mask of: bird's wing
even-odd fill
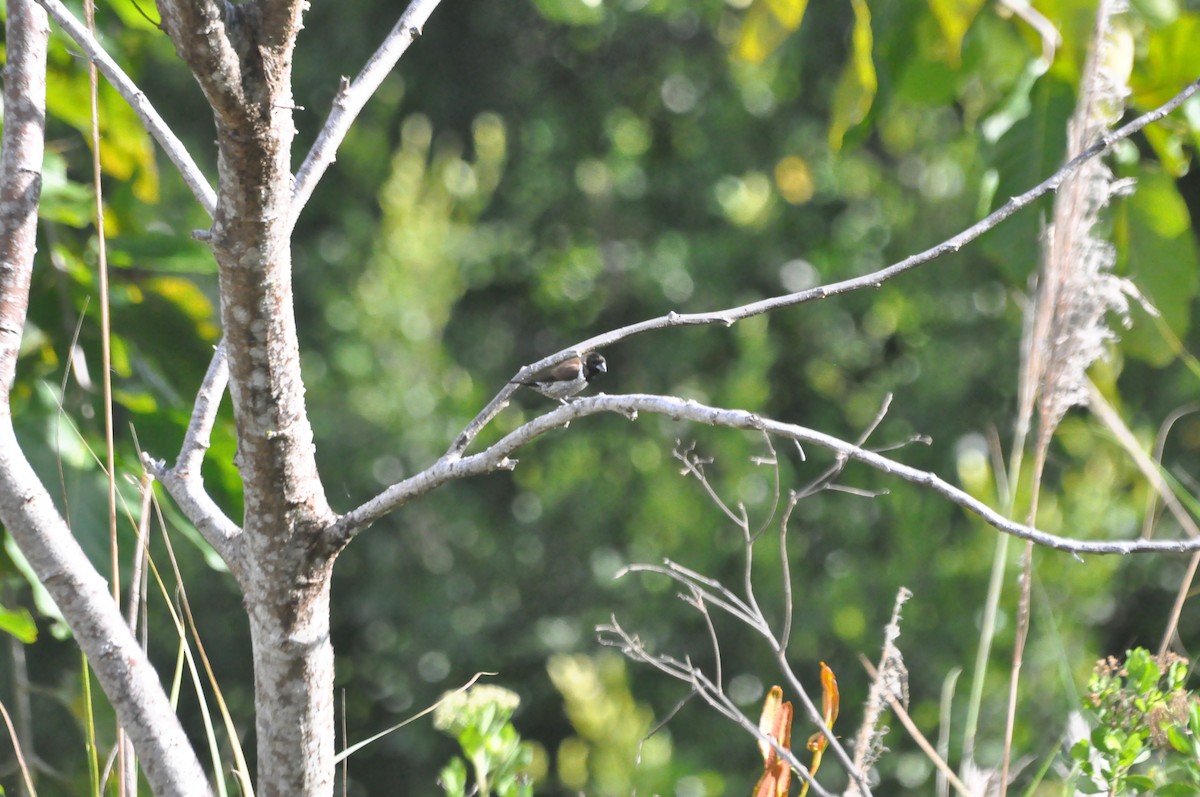
[[[570,381],[579,377],[582,369],[582,363],[579,357],[573,357],[561,363],[537,372],[523,380],[515,380],[519,384],[528,385],[545,382]]]

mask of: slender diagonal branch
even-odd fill
[[[334,162],[337,150],[358,115],[408,48],[420,36],[426,21],[441,0],[412,0],[384,41],[352,82],[344,78],[327,121],[296,175],[289,230],[294,228],[300,214],[327,168]]]
[[[22,450],[14,430],[9,396],[28,306],[33,263],[45,125],[45,80],[49,25],[45,10],[30,0],[9,0],[7,8],[3,138],[0,144],[0,519],[67,621],[138,753],[153,792],[164,795],[210,795],[206,778],[152,666],[108,592],[107,586],[79,545]]]
[[[211,217],[214,211],[217,198],[214,191],[182,143],[158,113],[145,95],[96,40],[87,29],[66,7],[60,0],[37,0],[50,16],[83,50],[109,82],[128,103],[141,120],[146,129],[160,145],[200,204]]]
[[[742,410],[713,407],[676,397],[644,394],[625,394],[580,398],[526,423],[478,454],[460,458],[446,455],[424,471],[391,486],[362,505],[340,517],[330,529],[331,544],[340,545],[384,515],[447,482],[516,467],[512,454],[548,432],[568,426],[573,420],[601,413],[617,413],[633,419],[642,411],[707,425],[763,432],[803,444],[819,446],[881,472],[927,488],[973,514],[1000,531],[1041,546],[1075,554],[1184,553],[1200,550],[1200,539],[1176,540],[1086,540],[1052,534],[1014,521],[931,472],[909,466],[862,447],[812,429],[767,418]]]
[[[1067,162],[1048,178],[1027,191],[1010,199],[1002,206],[970,227],[934,246],[874,272],[857,277],[714,312],[680,314],[674,312],[613,330],[587,339],[523,368],[511,378],[518,382],[530,374],[584,352],[602,348],[633,336],[667,328],[719,324],[728,326],[747,318],[866,288],[878,288],[886,281],[917,267],[959,250],[1046,194],[1056,191],[1063,182],[1086,162],[1108,151],[1114,144],[1131,136],[1150,124],[1167,116],[1200,90],[1200,79],[1196,79],[1164,104],[1104,136]],[[447,452],[447,456],[461,456],[475,438],[506,406],[516,386],[510,383],[506,385],[464,429]]]

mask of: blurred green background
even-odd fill
[[[520,0],[444,3],[357,123],[299,222],[293,252],[303,364],[322,472],[334,507],[342,512],[431,463],[518,367],[598,332],[664,313],[712,310],[863,274],[937,243],[1050,174],[1060,163],[1095,8],[1074,0],[1036,4],[1063,37],[1048,69],[1038,63],[1045,44],[1027,21],[980,2],[865,2],[808,7],[794,0]],[[597,645],[593,628],[615,616],[656,650],[712,665],[706,625],[662,578],[613,576],[624,564],[672,559],[736,588],[742,576],[741,536],[671,455],[694,443],[717,491],[760,523],[771,515],[775,484],[762,437],[653,418],[592,417],[530,445],[515,471],[447,486],[379,523],[342,554],[335,572],[333,629],[339,694],[351,743],[401,720],[483,669],[523,698],[513,724],[545,752],[540,794],[748,795],[763,765],[754,740],[693,700],[639,750],[638,741],[687,694],[687,686],[623,662]],[[998,504],[988,439],[1011,444],[1023,309],[1050,204],[1043,200],[974,244],[882,286],[736,324],[655,332],[611,347],[600,391],[668,393],[744,409],[853,440],[893,393],[890,412],[870,441],[881,446],[929,435],[892,453]],[[951,762],[955,764],[996,532],[926,491],[851,465],[841,482],[877,496],[825,491],[798,504],[788,547],[795,602],[790,662],[818,695],[819,660],[837,672],[843,701],[840,736],[852,739],[869,683],[857,657],[876,659],[897,588],[911,588],[899,642],[911,674],[911,714],[935,738],[943,680],[963,667],[951,720]],[[139,473],[135,447],[172,459],[218,331],[215,265],[189,232],[208,221],[119,97],[101,90],[114,324],[114,378],[122,475]],[[98,313],[86,126],[86,63],[58,32],[51,51],[50,132],[38,270],[14,407],[24,444],[104,573],[108,571],[103,475],[91,452],[102,451]],[[1119,264],[1163,315],[1134,311],[1134,326],[1092,375],[1146,445],[1197,395],[1195,308],[1200,185],[1189,167],[1200,127],[1196,105],[1117,147],[1110,164],[1140,186],[1107,213]],[[1054,756],[1093,660],[1140,643],[1156,649],[1187,560],[1173,557],[1087,558],[1040,551],[1015,750],[1036,759],[1021,778]],[[14,680],[29,672],[42,794],[78,794],[85,778],[78,655],[7,556],[3,596],[13,655],[0,657],[4,701],[12,706]],[[1151,499],[1134,466],[1098,422],[1072,412],[1053,446],[1039,525],[1081,539],[1136,536]],[[343,75],[354,75],[401,12],[396,3],[313,1],[296,53],[297,166],[320,128]],[[104,41],[213,176],[212,124],[195,83],[133,0],[99,3]],[[181,518],[163,501],[201,633],[252,756],[253,726],[249,641],[236,590]],[[1187,1],[1142,0],[1123,17],[1133,60],[1129,114],[1151,109],[1200,73],[1200,11]],[[360,751],[351,759],[349,795],[430,794],[454,743],[417,723]],[[977,759],[996,765],[1003,737],[1019,546],[1013,546],[999,636],[984,692]],[[779,675],[767,649],[744,628],[718,617],[726,685],[751,717]],[[892,721],[876,794],[932,793],[932,767]],[[1197,492],[1200,417],[1181,415],[1166,433],[1163,461],[1186,491]],[[211,490],[234,518],[241,516],[230,418],[222,417],[205,470]],[[832,462],[826,452],[778,445],[782,490],[799,489]],[[772,618],[782,616],[777,545],[767,539],[757,548],[758,597]],[[524,390],[477,443],[483,445],[553,405]],[[176,647],[161,605],[152,608],[151,654],[169,671]],[[1184,647],[1196,640],[1200,619],[1188,603],[1180,630]],[[197,729],[197,703],[185,688],[180,710]],[[845,777],[830,760],[821,781],[838,790]],[[1163,517],[1155,535],[1180,533]]]

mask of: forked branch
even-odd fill
[[[1058,535],[1013,521],[983,502],[931,472],[909,466],[871,450],[806,427],[774,420],[743,410],[714,407],[675,397],[644,394],[629,394],[580,398],[526,423],[480,453],[465,457],[446,455],[424,471],[391,486],[362,505],[340,517],[331,529],[335,544],[344,544],[349,538],[393,510],[453,480],[514,468],[516,463],[511,457],[521,448],[548,432],[568,426],[572,421],[595,414],[613,412],[635,420],[639,413],[647,412],[702,424],[766,433],[804,445],[815,445],[889,475],[927,488],[973,514],[1000,531],[1041,546],[1075,554],[1186,553],[1200,550],[1200,539],[1174,540],[1090,540]]]
[[[530,374],[558,363],[584,352],[603,348],[630,337],[657,330],[677,327],[721,324],[728,327],[741,320],[817,300],[866,288],[877,288],[889,279],[950,253],[956,252],[1043,196],[1056,190],[1085,163],[1107,152],[1114,144],[1131,136],[1150,124],[1167,116],[1200,90],[1200,77],[1165,103],[1101,138],[1066,163],[1047,179],[1025,192],[1008,200],[1005,204],[970,227],[934,246],[874,272],[857,277],[714,312],[684,314],[673,312],[591,337],[521,369],[512,379],[464,429],[447,452],[447,456],[461,456],[477,436],[506,406],[518,382]]]

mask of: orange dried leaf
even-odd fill
[[[776,740],[782,749],[789,749],[793,711],[792,703],[782,701],[782,689],[775,685],[769,692],[765,700],[759,724],[759,729],[761,733]],[[766,741],[760,739],[759,746],[764,758],[764,773],[754,788],[753,797],[787,797],[790,786],[791,769],[787,762],[781,759],[775,747]]]
[[[823,689],[822,708],[823,717],[827,726],[831,728],[836,720],[839,712],[840,697],[836,679],[833,672],[825,663],[821,661],[821,680]]]
[[[769,691],[764,703],[762,712],[760,716],[759,729],[763,735],[774,735],[778,738],[776,731],[782,704],[782,688],[774,685]],[[769,761],[769,756],[774,750],[766,741],[759,739],[759,747],[765,761]]]

